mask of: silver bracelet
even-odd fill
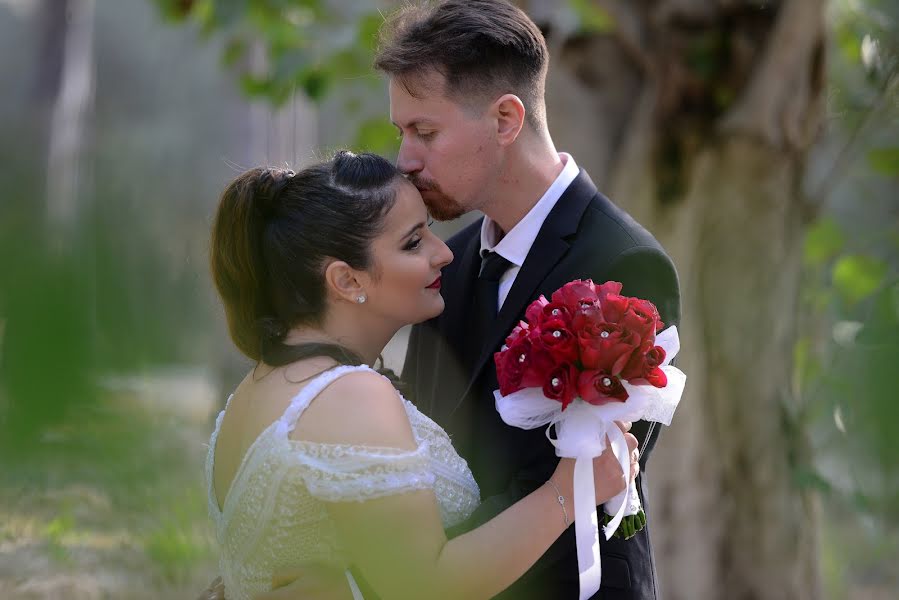
[[[562,509],[564,517],[564,522],[566,526],[570,526],[570,522],[565,505],[565,499],[556,485],[551,479],[546,481],[552,486],[555,491],[557,495],[557,500],[559,504]]]

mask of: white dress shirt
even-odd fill
[[[500,278],[498,289],[498,311],[502,306],[545,220],[561,196],[578,174],[579,170],[573,158],[569,154],[562,152],[559,156],[564,165],[563,170],[528,213],[504,236],[498,240],[500,230],[494,221],[485,215],[480,234],[480,252],[481,258],[488,252],[495,252],[510,262],[511,265]]]

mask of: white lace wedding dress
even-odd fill
[[[455,451],[446,432],[402,398],[418,447],[414,452],[392,448],[325,444],[293,440],[288,437],[306,407],[329,384],[346,373],[371,369],[365,366],[343,366],[327,371],[309,382],[292,401],[282,417],[264,430],[248,449],[236,473],[220,511],[213,484],[215,446],[224,411],[219,415],[210,441],[206,465],[209,513],[214,523],[220,550],[219,567],[229,600],[243,600],[270,589],[273,573],[309,562],[325,563],[343,569],[349,566],[324,502],[358,501],[432,488],[438,501],[444,527],[455,525],[470,516],[479,502],[479,490],[465,461]]]

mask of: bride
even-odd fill
[[[549,481],[483,526],[449,541],[443,530],[467,518],[479,503],[479,490],[465,461],[456,453],[446,433],[399,394],[393,383],[370,367],[399,327],[433,318],[443,310],[440,271],[453,257],[447,246],[428,228],[428,214],[418,192],[385,158],[343,151],[331,160],[300,172],[255,168],[237,177],[222,194],[212,232],[211,268],[235,345],[258,364],[233,392],[212,433],[206,467],[210,513],[221,549],[220,569],[228,599],[239,600],[269,591],[275,574],[311,563],[345,571],[352,566],[380,598],[490,598],[519,578],[571,524],[573,459],[562,459]],[[610,451],[594,460],[596,499],[600,504],[624,489],[627,480]],[[348,570],[345,594],[362,597]],[[632,451],[637,440],[626,434]]]

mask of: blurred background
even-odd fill
[[[547,93],[550,128],[558,149],[571,152],[603,191],[655,233],[676,260],[683,286],[682,369],[690,375],[687,396],[648,464],[649,514],[662,589],[667,599],[772,598],[899,598],[899,397],[894,380],[899,352],[899,7],[891,0],[535,0],[518,2],[545,31],[552,56]],[[395,155],[398,141],[388,120],[386,84],[369,70],[378,27],[393,3],[344,0],[0,0],[0,598],[191,598],[215,575],[217,550],[207,521],[202,466],[214,414],[251,365],[232,348],[207,270],[207,242],[218,193],[242,170],[258,164],[302,166],[344,146]],[[401,331],[385,355],[388,366],[401,369],[405,339]],[[444,237],[460,226],[438,224]]]

